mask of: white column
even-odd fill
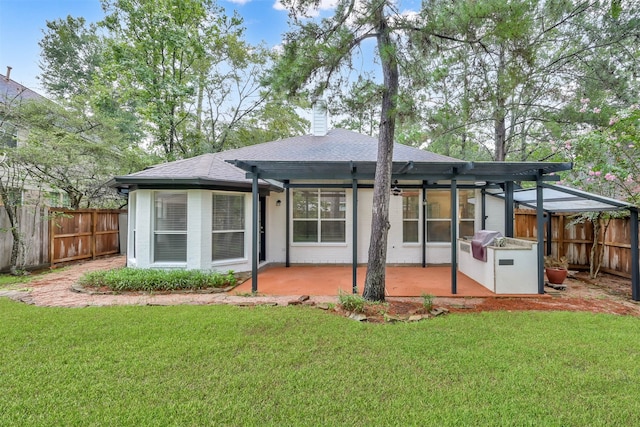
[[[135,240],[136,250],[137,268],[149,268],[153,261],[153,255],[152,251],[153,241],[153,217],[154,207],[153,192],[150,190],[137,190],[136,203],[136,214],[134,219],[135,223],[135,227],[137,235]]]

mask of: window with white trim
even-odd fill
[[[475,232],[475,190],[460,190],[458,193],[458,200],[459,206],[458,210],[459,216],[459,228],[458,237],[473,236]]]
[[[214,193],[213,198],[212,221],[212,261],[222,261],[232,259],[245,258],[245,200],[244,195]]]
[[[419,242],[419,191],[402,191],[403,217],[403,243],[415,243]]]
[[[6,121],[0,123],[0,148],[13,148],[17,147],[18,133],[18,128],[12,124]]]
[[[293,190],[293,243],[346,243],[346,194],[344,190],[319,189]]]
[[[154,192],[154,262],[186,262],[187,248],[187,192]]]

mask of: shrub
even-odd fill
[[[365,300],[362,296],[355,294],[351,294],[345,293],[340,289],[338,297],[338,302],[342,307],[345,310],[353,312],[363,313],[365,305]]]
[[[84,275],[79,279],[79,284],[85,287],[106,287],[114,291],[144,291],[148,292],[155,291],[193,290],[212,288],[218,288],[237,285],[237,280],[231,270],[226,274],[205,272],[194,270],[168,270],[123,268],[114,270],[90,272]]]
[[[432,294],[428,294],[422,293],[421,296],[423,300],[423,307],[428,311],[430,311],[433,307],[433,301],[434,297]]]

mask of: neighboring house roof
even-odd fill
[[[4,103],[7,99],[10,100],[18,98],[25,100],[40,100],[45,99],[44,97],[32,90],[13,80],[9,79],[4,75],[0,74],[0,103]]]
[[[375,138],[344,129],[333,129],[323,136],[304,135],[240,148],[212,154],[206,154],[188,159],[161,164],[139,172],[114,178],[112,185],[122,188],[126,188],[132,185],[145,186],[187,185],[198,186],[222,186],[226,183],[243,188],[250,188],[252,180],[245,177],[247,172],[227,162],[238,159],[272,162],[318,162],[324,164],[339,162],[376,162],[378,142]],[[464,165],[464,161],[396,143],[394,147],[394,162],[400,162],[459,163]],[[270,186],[266,181],[260,181],[262,187]]]

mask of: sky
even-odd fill
[[[45,94],[37,77],[40,71],[39,66],[40,49],[38,43],[42,37],[46,22],[70,15],[74,17],[84,17],[89,23],[101,20],[104,16],[99,0],[0,0],[0,74],[6,75],[7,65],[12,67],[11,78],[16,81],[40,93]],[[280,44],[282,34],[288,30],[287,13],[275,0],[239,0],[229,1],[219,0],[218,5],[224,7],[229,14],[235,9],[243,18],[246,31],[246,39],[249,43],[256,44],[264,41],[269,47]]]

